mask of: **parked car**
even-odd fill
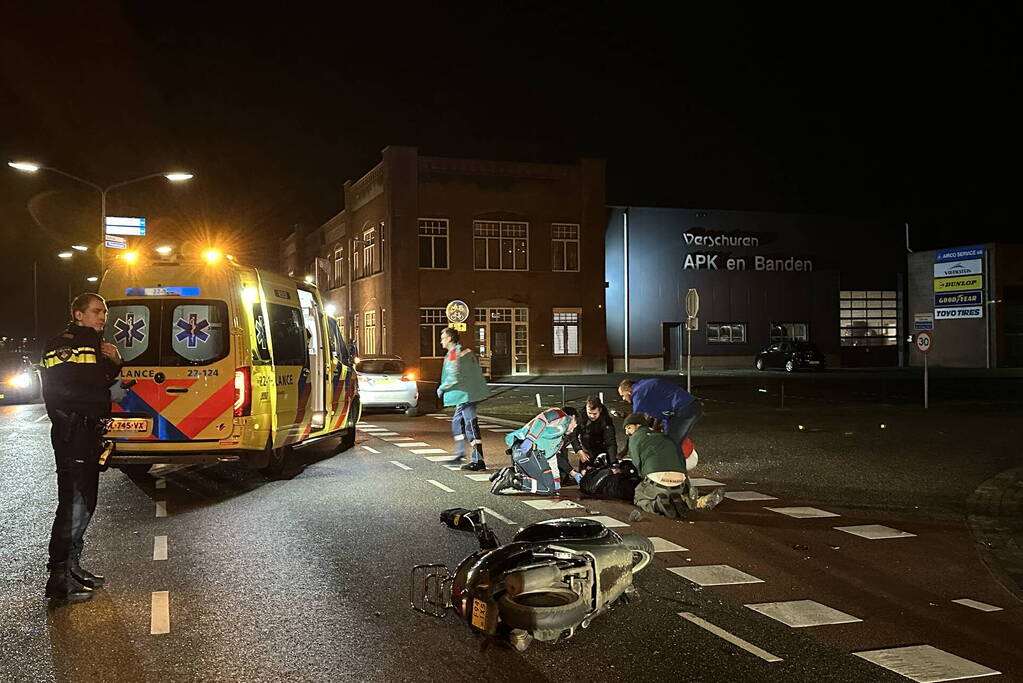
[[[759,371],[771,368],[782,368],[789,372],[803,368],[822,370],[826,367],[826,360],[824,355],[813,343],[796,341],[798,342],[782,342],[774,343],[756,355],[755,366]]]
[[[397,356],[363,356],[358,361],[355,367],[358,377],[361,401],[363,408],[389,408],[405,410],[406,414],[412,416],[416,415],[419,395],[415,374],[409,371],[404,360]]]
[[[7,402],[34,402],[41,399],[41,384],[39,371],[28,356],[17,353],[0,356],[0,400]]]

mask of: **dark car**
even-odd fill
[[[38,401],[41,397],[41,385],[39,371],[28,356],[20,354],[5,354],[0,356],[0,400],[6,403]]]
[[[824,354],[812,343],[795,341],[797,342],[780,342],[774,343],[756,355],[755,366],[758,370],[773,368],[784,368],[788,373],[801,368],[818,369],[825,369],[826,361]]]

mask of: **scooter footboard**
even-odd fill
[[[447,610],[452,607],[451,594],[452,578],[446,564],[419,564],[412,568],[410,579],[410,604],[412,608],[422,613],[432,616],[442,618],[447,615]]]

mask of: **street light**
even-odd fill
[[[101,201],[100,241],[96,251],[101,271],[103,270],[104,260],[104,253],[103,246],[106,234],[105,220],[106,216],[106,199],[108,192],[119,187],[162,176],[172,182],[186,181],[194,177],[190,172],[165,172],[149,174],[117,183],[104,187],[56,168],[44,166],[29,162],[8,161],[8,165],[17,170],[30,173],[34,173],[40,170],[47,170],[66,177],[93,188],[100,193]]]

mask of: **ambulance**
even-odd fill
[[[112,393],[112,423],[107,436],[116,443],[107,464],[127,470],[144,471],[157,462],[183,464],[240,462],[276,475],[284,471],[295,450],[316,444],[339,452],[352,447],[361,410],[353,358],[336,319],[326,313],[316,286],[240,264],[232,257],[211,249],[195,259],[154,258],[147,261],[136,251],[118,257],[104,275],[99,291],[109,306],[104,339],[117,346],[124,363]]]

